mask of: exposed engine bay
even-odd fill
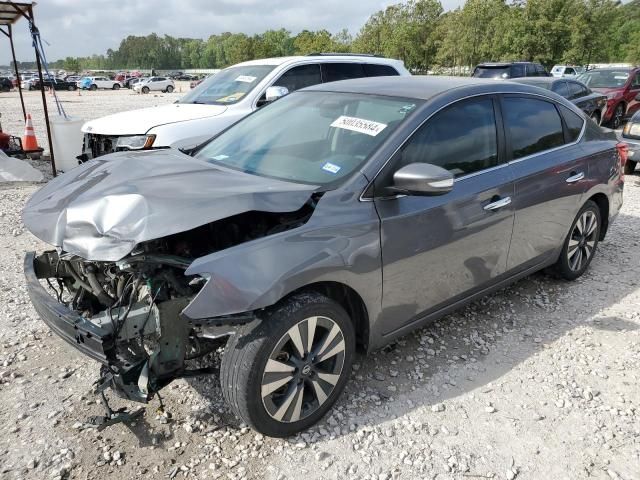
[[[104,358],[101,378],[97,383],[97,392],[110,387],[121,397],[140,402],[147,402],[162,388],[176,378],[211,373],[205,369],[187,369],[185,362],[206,355],[220,346],[220,339],[232,333],[235,326],[255,320],[254,311],[221,318],[191,319],[181,313],[208,281],[205,275],[186,276],[185,271],[195,259],[245,242],[300,226],[310,218],[320,195],[313,195],[302,208],[294,212],[280,213],[250,211],[204,225],[197,228],[140,244],[127,256],[115,262],[90,261],[69,253],[48,250],[33,259],[34,277],[45,281],[58,303],[63,305],[78,318],[71,343],[87,345],[98,337]],[[32,294],[34,304],[46,322],[47,315],[37,298]],[[57,319],[47,322],[55,331]]]

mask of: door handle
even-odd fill
[[[505,197],[491,203],[490,203],[483,207],[485,211],[494,211],[504,207],[510,204],[512,200],[511,201],[511,197]]]
[[[566,179],[566,183],[574,183],[584,179],[585,176],[583,172],[576,173],[571,171],[572,175]]]

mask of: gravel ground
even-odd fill
[[[45,247],[25,230],[18,215],[24,203],[39,185],[0,184],[0,479],[222,478],[313,479],[341,478],[378,480],[405,479],[640,479],[640,391],[638,387],[640,355],[640,257],[636,256],[640,237],[640,176],[627,176],[624,208],[585,276],[572,284],[537,274],[478,302],[367,357],[357,358],[349,385],[335,408],[320,424],[305,433],[286,440],[265,438],[240,424],[225,407],[216,377],[176,381],[162,392],[167,414],[159,415],[157,399],[146,407],[145,416],[133,426],[116,425],[100,432],[83,425],[90,416],[104,413],[90,391],[99,367],[54,336],[38,318],[27,297],[22,274],[23,252]],[[174,101],[180,94],[152,96],[120,92],[61,93],[67,112],[87,118],[100,107],[101,114]],[[17,94],[0,94],[5,130],[22,129]],[[31,113],[37,112],[38,95],[26,94]],[[43,124],[34,117],[38,138],[43,142]],[[114,399],[113,407],[128,405]]]

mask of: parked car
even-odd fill
[[[35,89],[34,83],[39,79],[32,77],[21,81],[21,89],[24,90],[30,91]]]
[[[64,76],[64,80],[68,82],[75,82],[77,87],[77,83],[82,77],[78,75],[69,75],[65,77]]]
[[[121,88],[120,83],[116,80],[110,79],[104,76],[88,76],[81,79],[78,85],[79,88],[91,90],[104,89],[110,89],[117,90]]]
[[[57,248],[25,259],[26,286],[37,311],[52,330],[76,348],[106,366],[97,385],[109,385],[126,398],[145,402],[173,379],[196,374],[185,365],[185,359],[203,355],[221,346],[210,339],[228,338],[220,367],[221,392],[242,422],[269,436],[288,436],[314,425],[331,407],[347,383],[357,346],[369,352],[467,303],[547,266],[569,281],[584,274],[622,205],[624,148],[610,131],[595,126],[576,106],[558,96],[527,85],[445,77],[385,77],[317,85],[292,94],[243,119],[188,155],[172,148],[148,152],[120,152],[87,163],[49,182],[26,203],[22,222],[37,238]],[[64,292],[47,291],[39,279],[64,287]]]
[[[146,94],[152,91],[159,91],[163,92],[170,93],[175,89],[175,85],[172,79],[165,77],[151,77],[136,83],[132,87],[134,91],[139,92]]]
[[[190,89],[192,89],[199,85],[206,80],[206,79],[215,74],[211,73],[213,74],[204,75],[197,79],[190,82]]]
[[[150,77],[133,77],[131,78],[126,80],[125,84],[124,86],[128,88],[132,89],[135,84],[146,81]]]
[[[624,126],[621,136],[623,141],[628,145],[628,159],[625,165],[625,174],[631,174],[635,171],[637,164],[640,160],[640,110],[634,114]]]
[[[50,88],[52,87],[56,90],[64,90],[73,91],[78,88],[77,84],[73,81],[69,81],[56,78],[46,79],[46,77],[43,81],[43,83],[46,88]],[[39,79],[35,79],[32,84],[33,89],[40,89],[40,84]]]
[[[550,72],[553,77],[569,77],[573,78],[585,72],[585,68],[580,66],[554,65]]]
[[[367,76],[394,75],[410,75],[400,61],[364,55],[312,55],[308,56],[284,57],[249,61],[232,66],[219,72],[172,104],[119,113],[87,122],[83,126],[84,138],[83,155],[88,159],[118,150],[129,149],[143,149],[172,146],[176,148],[191,149],[267,103],[289,92],[318,83]]]
[[[0,91],[5,92],[7,92],[14,88],[13,83],[10,78],[6,77],[0,77]]]
[[[174,77],[175,80],[184,81],[192,81],[197,79],[198,78],[197,75],[187,74],[181,74]]]
[[[599,125],[607,109],[607,99],[606,95],[599,93],[595,93],[579,81],[564,78],[550,77],[529,77],[525,78],[514,79],[515,82],[529,84],[555,92],[573,103],[581,109]]]
[[[548,77],[549,75],[541,64],[530,62],[489,62],[482,63],[475,67],[471,77],[486,78],[503,79],[525,77]]]
[[[586,72],[576,78],[594,91],[602,93],[606,95],[608,99],[607,113],[603,118],[603,122],[609,123],[612,128],[620,128],[622,125],[626,116],[633,115],[640,107],[640,102],[637,97],[640,92],[640,68],[597,68]]]

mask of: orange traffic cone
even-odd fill
[[[22,138],[22,146],[24,151],[34,151],[39,149],[37,141],[32,123],[31,115],[27,114],[25,126],[25,132]]]

